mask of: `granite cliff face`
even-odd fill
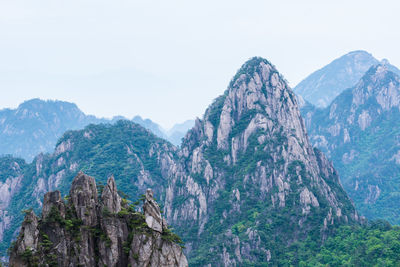
[[[110,177],[100,196],[99,196],[94,178],[80,172],[73,181],[67,201],[63,200],[59,191],[46,193],[43,203],[42,216],[38,218],[32,211],[28,211],[21,228],[20,234],[12,250],[10,257],[10,266],[94,266],[189,266],[180,246],[173,241],[179,240],[168,228],[166,221],[162,218],[158,204],[154,201],[152,191],[148,189],[144,200],[143,213],[136,211],[135,207],[131,206],[123,199],[118,194],[114,178]]]
[[[400,213],[398,209],[398,203],[400,199],[397,193],[400,189],[400,148],[399,144],[400,128],[400,77],[396,74],[386,65],[378,65],[370,68],[355,86],[342,92],[326,109],[317,109],[310,107],[301,111],[306,120],[311,142],[325,153],[334,163],[339,172],[344,186],[362,213],[370,219],[383,218],[396,224],[400,223]]]
[[[300,116],[295,96],[275,67],[263,58],[253,58],[244,64],[235,76],[224,94],[215,100],[207,110],[202,120],[197,120],[194,127],[186,136],[182,144],[179,164],[166,192],[165,213],[168,220],[179,232],[186,241],[187,252],[194,266],[208,264],[215,266],[234,266],[242,264],[276,263],[278,250],[308,236],[318,239],[322,239],[339,224],[358,222],[359,218],[351,202],[342,188],[337,175],[330,162],[318,151],[313,149],[308,139],[303,121]]]

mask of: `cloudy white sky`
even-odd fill
[[[312,72],[351,50],[367,50],[379,59],[388,58],[392,64],[400,66],[399,1],[338,0],[332,1],[310,0],[294,1],[252,1],[220,0],[216,1],[136,0],[0,0],[0,108],[13,107],[30,98],[57,99],[75,102],[84,112],[106,117],[122,115],[130,118],[138,114],[151,119],[167,128],[176,123],[202,115],[205,109],[211,101],[225,90],[230,79],[245,60],[253,56],[261,56],[270,60],[286,78],[292,87]]]

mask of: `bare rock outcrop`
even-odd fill
[[[113,213],[117,213],[122,210],[121,209],[121,204],[122,198],[119,196],[114,177],[112,176],[108,179],[107,184],[103,190],[101,197],[102,201],[102,205],[103,207],[109,209],[107,210]]]
[[[130,266],[171,266],[187,267],[188,263],[180,245],[180,238],[170,231],[161,215],[159,207],[153,198],[152,190],[147,190],[145,203],[143,208],[144,214],[136,210],[135,206],[130,204],[119,196],[114,178],[109,178],[99,199],[95,179],[80,172],[73,181],[67,203],[62,199],[59,191],[49,192],[44,196],[42,215],[40,219],[31,211],[27,211],[18,239],[11,251],[10,260],[10,266],[20,267],[37,266]],[[150,224],[148,218],[152,218]]]
[[[163,227],[163,218],[162,218],[159,206],[153,198],[153,193],[151,189],[147,189],[145,197],[145,202],[143,206],[144,213],[146,222],[149,227],[154,230],[158,232],[162,233]]]

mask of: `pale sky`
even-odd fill
[[[86,113],[104,117],[122,115],[131,118],[136,115],[152,119],[167,129],[175,123],[201,116],[212,100],[222,93],[237,70],[250,57],[261,56],[270,60],[293,86],[311,73],[338,57],[353,50],[366,50],[379,59],[386,58],[394,65],[400,66],[399,1],[342,1],[316,0],[248,1],[221,0],[215,1],[135,0],[0,0],[0,108],[15,107],[25,100],[38,97],[44,99],[56,99],[74,102]]]

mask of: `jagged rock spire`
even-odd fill
[[[143,215],[127,207],[121,207],[121,198],[118,193],[115,181],[113,177],[108,178],[107,184],[101,196],[102,204],[98,201],[95,179],[80,172],[73,181],[70,192],[70,199],[67,204],[63,202],[59,191],[49,192],[45,196],[41,221],[32,212],[28,212],[22,225],[21,232],[12,251],[10,258],[10,266],[22,267],[37,266],[108,266],[112,267],[143,266],[172,266],[187,267],[188,263],[180,245],[171,240],[171,231],[162,236],[160,232],[168,226],[162,219],[159,207],[153,198],[153,193],[151,189],[147,190],[144,206],[146,221]],[[104,212],[106,207],[109,212]],[[149,224],[147,228],[145,221]]]
[[[115,181],[114,176],[110,176],[107,181],[107,185],[104,188],[101,196],[103,208],[107,208],[111,213],[117,213],[122,210],[121,209],[121,197],[119,196]]]
[[[143,207],[146,222],[148,226],[152,229],[161,233],[163,229],[163,218],[162,218],[159,206],[153,197],[153,192],[151,189],[147,189],[145,197],[145,201]]]
[[[87,175],[82,172],[79,172],[73,181],[71,186],[70,193],[71,200],[76,210],[78,218],[82,220],[85,225],[96,225],[97,223],[96,212],[97,194],[97,189],[96,184],[94,178]]]

